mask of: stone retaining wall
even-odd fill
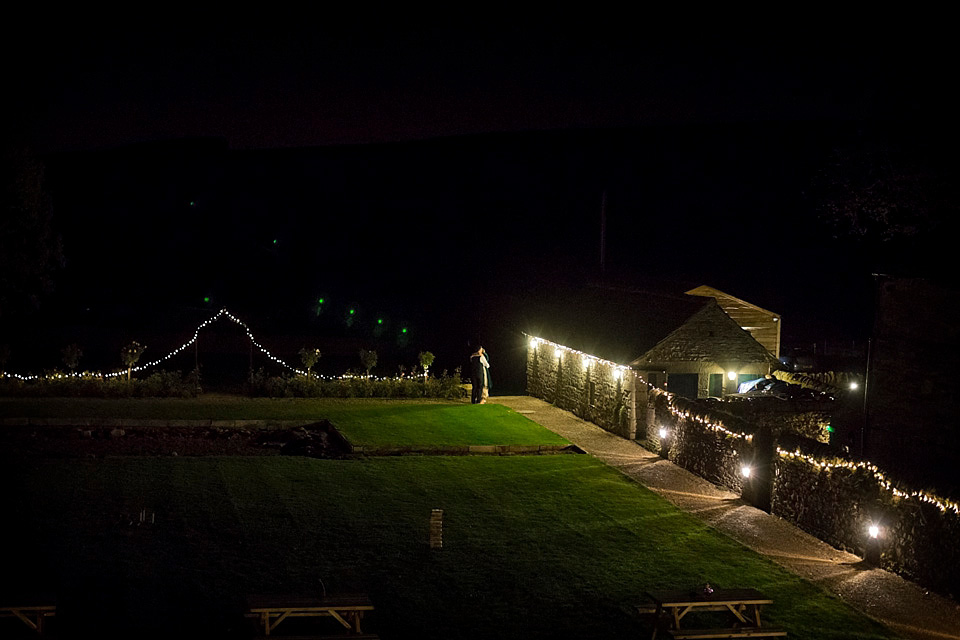
[[[528,347],[527,368],[527,390],[530,395],[540,398],[618,435],[632,438],[634,426],[632,399],[634,377],[628,372],[624,376],[622,368],[608,362],[569,350],[560,351],[552,344],[541,340],[537,345]]]
[[[573,351],[556,352],[552,344],[542,342],[528,349],[527,373],[528,393],[567,410],[614,433],[637,440],[647,448],[690,471],[740,494],[749,503],[782,517],[832,545],[863,555],[872,563],[898,573],[932,589],[953,596],[960,595],[960,516],[917,497],[895,497],[888,480],[879,480],[871,468],[851,469],[833,463],[856,464],[836,457],[840,453],[826,444],[831,415],[826,407],[788,408],[768,412],[769,407],[744,402],[734,408],[701,400],[687,400],[652,390],[633,372]],[[778,450],[795,451],[799,447],[807,458],[778,454]],[[876,540],[867,534],[872,523],[881,528]],[[722,425],[722,430],[708,425]]]
[[[864,556],[871,563],[909,578],[929,588],[955,597],[960,595],[960,547],[956,544],[960,531],[960,515],[917,497],[898,497],[868,468],[849,468],[853,463],[836,458],[778,455],[772,494],[772,512],[836,547]],[[878,538],[869,536],[870,525],[878,526]]]

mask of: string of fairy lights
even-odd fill
[[[898,498],[915,498],[919,500],[936,506],[942,511],[949,510],[960,516],[960,505],[924,491],[904,491],[897,488],[892,482],[876,465],[865,461],[855,462],[851,461],[819,459],[802,453],[798,450],[792,451],[785,450],[778,447],[776,452],[782,457],[801,460],[820,470],[845,469],[853,471],[865,470],[871,473],[877,481],[880,487],[888,491]]]
[[[707,428],[750,442],[754,436],[741,432],[734,432],[702,415],[695,414],[676,406],[674,400],[675,395],[651,384],[629,367],[582,352],[542,338],[525,334],[529,339],[529,346],[535,351],[544,346],[553,348],[555,357],[559,359],[569,355],[574,355],[581,358],[585,369],[594,364],[603,364],[613,369],[615,379],[620,380],[628,372],[654,392],[666,397],[669,411],[675,416],[695,421]],[[818,469],[842,468],[852,470],[866,470],[872,474],[882,488],[901,498],[915,498],[923,502],[937,506],[943,512],[949,510],[960,516],[960,505],[925,491],[905,491],[898,489],[888,477],[875,465],[867,461],[855,462],[838,460],[830,461],[803,454],[799,451],[787,451],[777,447],[779,456],[802,460]]]
[[[601,364],[610,367],[616,380],[622,380],[625,375],[632,374],[636,380],[644,384],[655,393],[666,397],[668,409],[673,415],[693,420],[710,429],[737,438],[742,438],[749,442],[752,441],[753,435],[740,432],[735,432],[728,429],[720,422],[715,422],[704,416],[694,414],[687,410],[681,409],[675,405],[675,395],[650,383],[630,367],[623,365],[535,336],[525,334],[529,339],[530,347],[536,351],[541,344],[554,348],[554,355],[557,359],[561,359],[566,355],[574,355],[580,358],[585,369],[597,364]]]
[[[130,369],[131,372],[139,372],[167,361],[197,342],[201,330],[223,317],[227,318],[242,327],[251,343],[272,361],[291,371],[300,375],[305,375],[306,371],[297,369],[273,354],[257,341],[247,324],[223,307],[217,314],[200,324],[196,329],[191,339],[162,357]],[[109,373],[59,373],[43,375],[26,375],[4,372],[4,376],[26,381],[44,379],[76,378],[90,376],[108,378],[126,375],[126,370]]]

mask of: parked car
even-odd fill
[[[804,388],[796,384],[792,384],[772,378],[760,378],[742,383],[738,388],[738,393],[726,397],[733,398],[774,397],[785,400],[806,400],[821,399],[823,395],[812,390]]]

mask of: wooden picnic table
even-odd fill
[[[652,640],[656,638],[662,618],[667,617],[667,633],[677,640],[716,638],[744,638],[783,637],[787,635],[786,631],[775,627],[763,625],[760,614],[761,606],[772,604],[773,600],[754,589],[718,589],[709,594],[688,590],[662,591],[647,592],[648,596],[655,604],[655,621]],[[682,626],[681,623],[688,614],[709,611],[723,611],[732,614],[730,627],[706,629]]]
[[[362,635],[361,623],[364,613],[375,609],[366,594],[341,594],[319,597],[303,596],[255,595],[247,597],[248,616],[258,618],[266,636],[270,636],[271,632],[285,619],[296,617],[332,617],[347,629],[347,633],[353,635]]]
[[[38,604],[31,604],[20,606],[0,606],[0,617],[14,617],[19,619],[31,629],[42,635],[44,631],[44,622],[47,617],[55,616],[56,612],[56,605],[50,604],[36,605]]]

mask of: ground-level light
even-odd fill
[[[667,437],[668,433],[667,429],[662,427],[659,430],[659,435],[661,439],[665,439]]]
[[[880,530],[878,525],[871,524],[868,529],[868,533],[871,538],[875,539],[879,537]]]
[[[741,469],[741,473],[744,478],[749,478],[751,477],[752,469],[749,465],[744,465]]]

